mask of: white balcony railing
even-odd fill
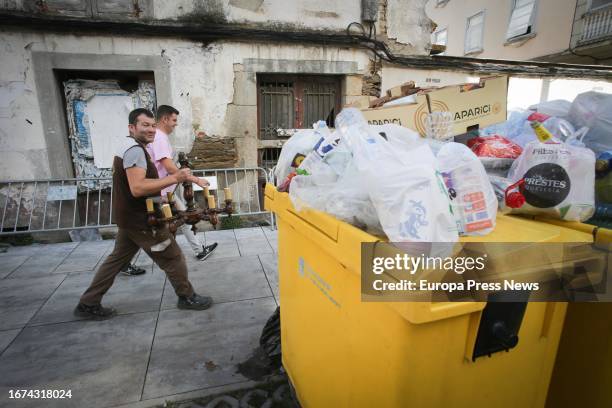
[[[584,17],[584,27],[580,42],[592,41],[603,38],[612,34],[612,7],[608,7],[604,9],[591,12]]]

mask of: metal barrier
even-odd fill
[[[0,235],[106,227],[114,226],[112,219],[112,204],[113,187],[111,178],[71,178],[67,179],[32,180],[0,181],[0,205],[1,211]],[[241,168],[194,170],[193,174],[197,176],[215,176],[217,180],[217,190],[211,190],[218,200],[224,200],[223,188],[230,188],[233,197],[235,215],[253,215],[270,214],[270,222],[273,226],[272,214],[263,210],[263,189],[268,179],[266,171],[260,167]],[[196,199],[201,206],[205,205],[203,195],[196,192]]]

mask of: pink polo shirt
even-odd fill
[[[167,171],[161,162],[162,159],[167,158],[174,160],[174,153],[167,134],[159,129],[156,129],[156,133],[154,141],[146,146],[149,154],[157,169],[158,173],[160,179],[169,175]],[[167,192],[173,192],[177,184],[174,184],[163,189],[161,193],[164,198]]]

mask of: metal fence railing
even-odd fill
[[[612,6],[604,9],[591,12],[584,17],[583,30],[581,38],[581,42],[586,42],[601,39],[606,37],[612,35]]]
[[[113,186],[111,178],[69,178],[65,179],[0,181],[0,235],[67,230],[113,226],[112,207]],[[233,194],[234,215],[250,215],[269,214],[263,208],[263,190],[269,176],[264,169],[256,167],[238,168],[199,170],[192,171],[197,176],[216,176],[218,189],[210,191],[220,200],[224,200],[223,189],[228,187]],[[205,205],[203,195],[196,193],[196,199],[201,206]],[[270,213],[270,223],[274,221]]]

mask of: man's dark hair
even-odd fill
[[[156,115],[156,119],[158,122],[165,117],[170,116],[173,114],[179,115],[179,111],[173,107],[168,105],[160,105],[157,109]]]
[[[152,112],[147,109],[143,108],[138,108],[133,110],[129,113],[129,124],[134,125],[136,125],[138,117],[143,114],[147,117],[151,118],[155,118]]]

